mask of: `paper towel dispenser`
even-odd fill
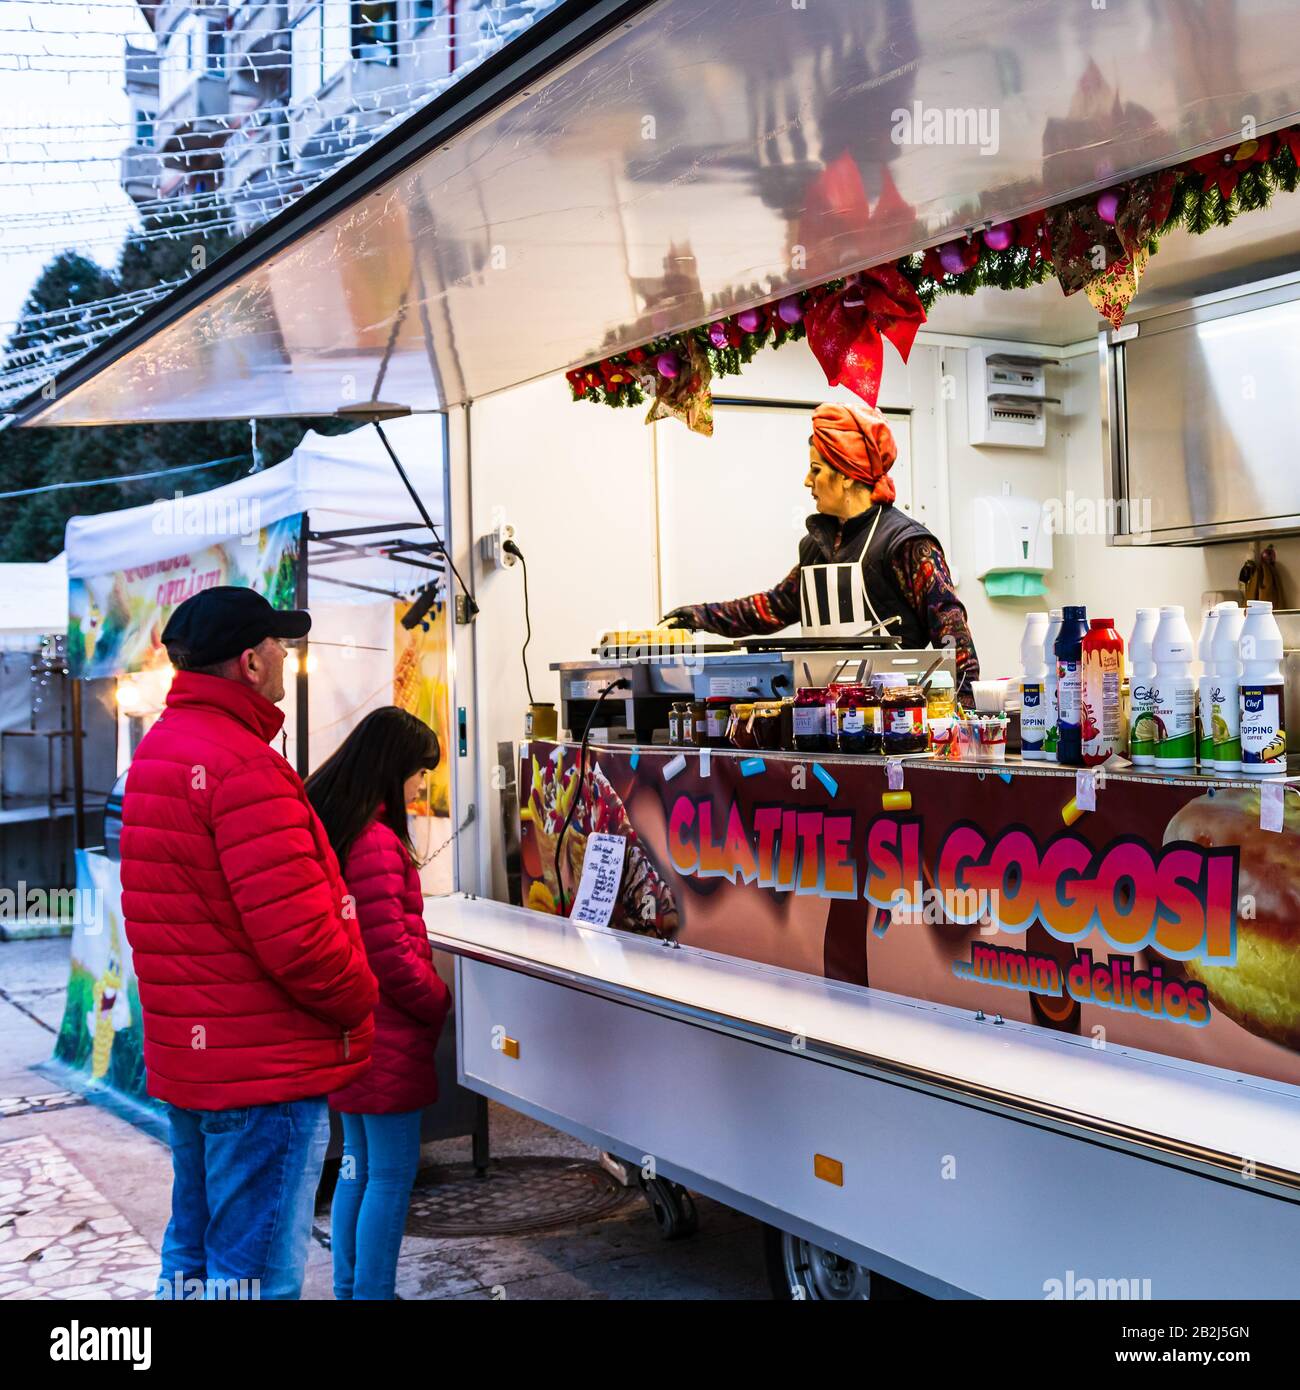
[[[975,497],[969,504],[976,577],[984,581],[990,596],[1026,596],[1045,592],[1043,576],[1052,569],[1053,555],[1051,519],[1047,506],[1039,499],[1007,494]]]

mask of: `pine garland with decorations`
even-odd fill
[[[682,332],[662,335],[636,348],[616,353],[565,373],[574,398],[614,407],[638,406],[684,369],[691,339],[702,350],[714,378],[736,375],[765,347],[778,347],[807,337],[807,311],[846,288],[846,278],[838,278],[809,289],[793,292]],[[965,236],[898,260],[893,267],[912,286],[926,314],[942,295],[971,295],[984,288],[1015,290],[1039,285],[1059,274],[1052,252],[1052,233],[1076,213],[1114,227],[1140,186],[1157,176],[1145,176],[1073,203],[987,226],[975,212],[967,218],[974,230]],[[1167,211],[1135,250],[1142,259],[1158,250],[1159,239],[1178,228],[1197,236],[1232,222],[1238,215],[1266,208],[1276,192],[1293,193],[1300,184],[1300,125],[1250,139],[1174,167]]]

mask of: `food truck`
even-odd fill
[[[430,940],[454,956],[461,1082],[600,1147],[644,1185],[666,1236],[691,1231],[695,1191],[766,1221],[776,1291],[789,1298],[862,1298],[897,1284],[936,1297],[1294,1298],[1300,1221],[1300,816],[1284,731],[1291,620],[1266,639],[1273,721],[1266,775],[1183,759],[1137,762],[1128,736],[1096,767],[1017,753],[1029,614],[1080,608],[1129,639],[1142,609],[1182,609],[1189,618],[1249,596],[1283,610],[1300,510],[1290,459],[1300,277],[1298,12],[1279,1],[1089,7],[614,0],[564,5],[21,407],[23,426],[333,413],[367,421],[435,411],[444,417],[456,892],[427,902]],[[915,751],[794,746],[793,712],[889,670],[909,692],[957,661],[856,614],[737,642],[660,627],[671,609],[766,592],[790,569],[806,527],[810,416],[821,402],[872,404],[892,429],[894,505],[936,540],[977,649],[982,682],[935,716],[955,743],[932,747],[928,686]],[[1201,657],[1168,641],[1157,668],[1191,711]],[[1140,701],[1136,665],[1112,703]]]

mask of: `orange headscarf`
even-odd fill
[[[882,413],[871,407],[852,407],[842,404],[826,403],[817,407],[812,416],[813,442],[826,461],[845,477],[872,485],[871,499],[873,503],[894,501],[897,492],[888,474],[897,456],[897,447],[889,426]]]

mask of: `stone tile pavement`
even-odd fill
[[[0,1298],[144,1298],[151,1292],[170,1201],[170,1159],[164,1144],[100,1105],[82,1103],[55,1074],[44,1071],[62,1014],[68,941],[0,942]],[[432,1238],[408,1234],[399,1264],[398,1295],[405,1299],[761,1299],[767,1297],[760,1225],[716,1203],[699,1200],[699,1232],[688,1240],[663,1242],[643,1200],[635,1196],[601,1219],[529,1234]],[[595,1155],[587,1146],[503,1107],[491,1106],[492,1155]],[[304,1298],[332,1298],[328,1204],[321,1205],[308,1262]],[[426,1146],[426,1162],[443,1165],[469,1160],[467,1138]]]

